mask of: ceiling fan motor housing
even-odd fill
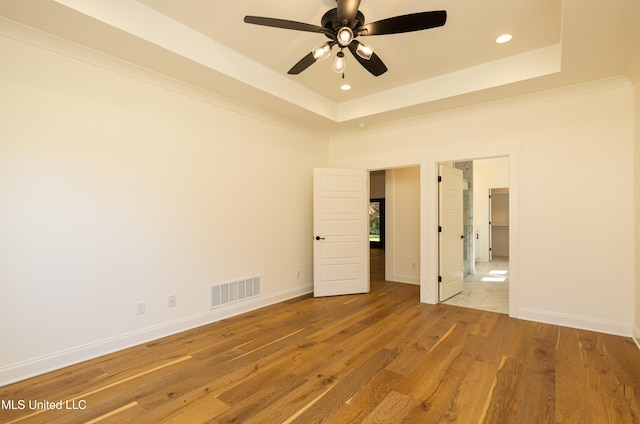
[[[326,12],[323,16],[321,20],[321,25],[335,34],[340,28],[344,26],[338,18],[338,14],[337,7]],[[364,24],[365,20],[364,16],[362,12],[358,11],[353,22],[350,22],[348,26],[352,29],[354,29]],[[325,34],[328,38],[332,38],[329,34]]]

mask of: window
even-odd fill
[[[385,211],[384,199],[371,199],[369,206],[369,234],[370,246],[373,248],[384,248],[384,209]]]

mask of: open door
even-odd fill
[[[369,209],[368,174],[365,170],[318,168],[314,170],[314,202],[313,207],[314,219],[314,297],[368,292],[370,287],[369,276]]]
[[[439,300],[443,301],[463,291],[464,267],[464,260],[463,251],[464,247],[463,214],[463,185],[462,170],[444,165],[439,165]]]

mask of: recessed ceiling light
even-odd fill
[[[512,35],[510,34],[502,34],[504,35],[500,35],[496,40],[496,43],[501,44],[509,42],[512,38]]]
[[[340,86],[340,90],[347,91],[351,89],[351,85],[350,85],[346,83],[345,83]]]

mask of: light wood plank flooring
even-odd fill
[[[632,339],[513,319],[503,314],[448,305],[419,304],[418,286],[386,282],[376,277],[369,294],[321,298],[305,296],[0,388],[2,404],[25,402],[25,409],[1,409],[1,423],[320,423],[597,423],[640,423],[640,352]],[[85,409],[31,410],[28,402],[67,400],[69,406]]]

